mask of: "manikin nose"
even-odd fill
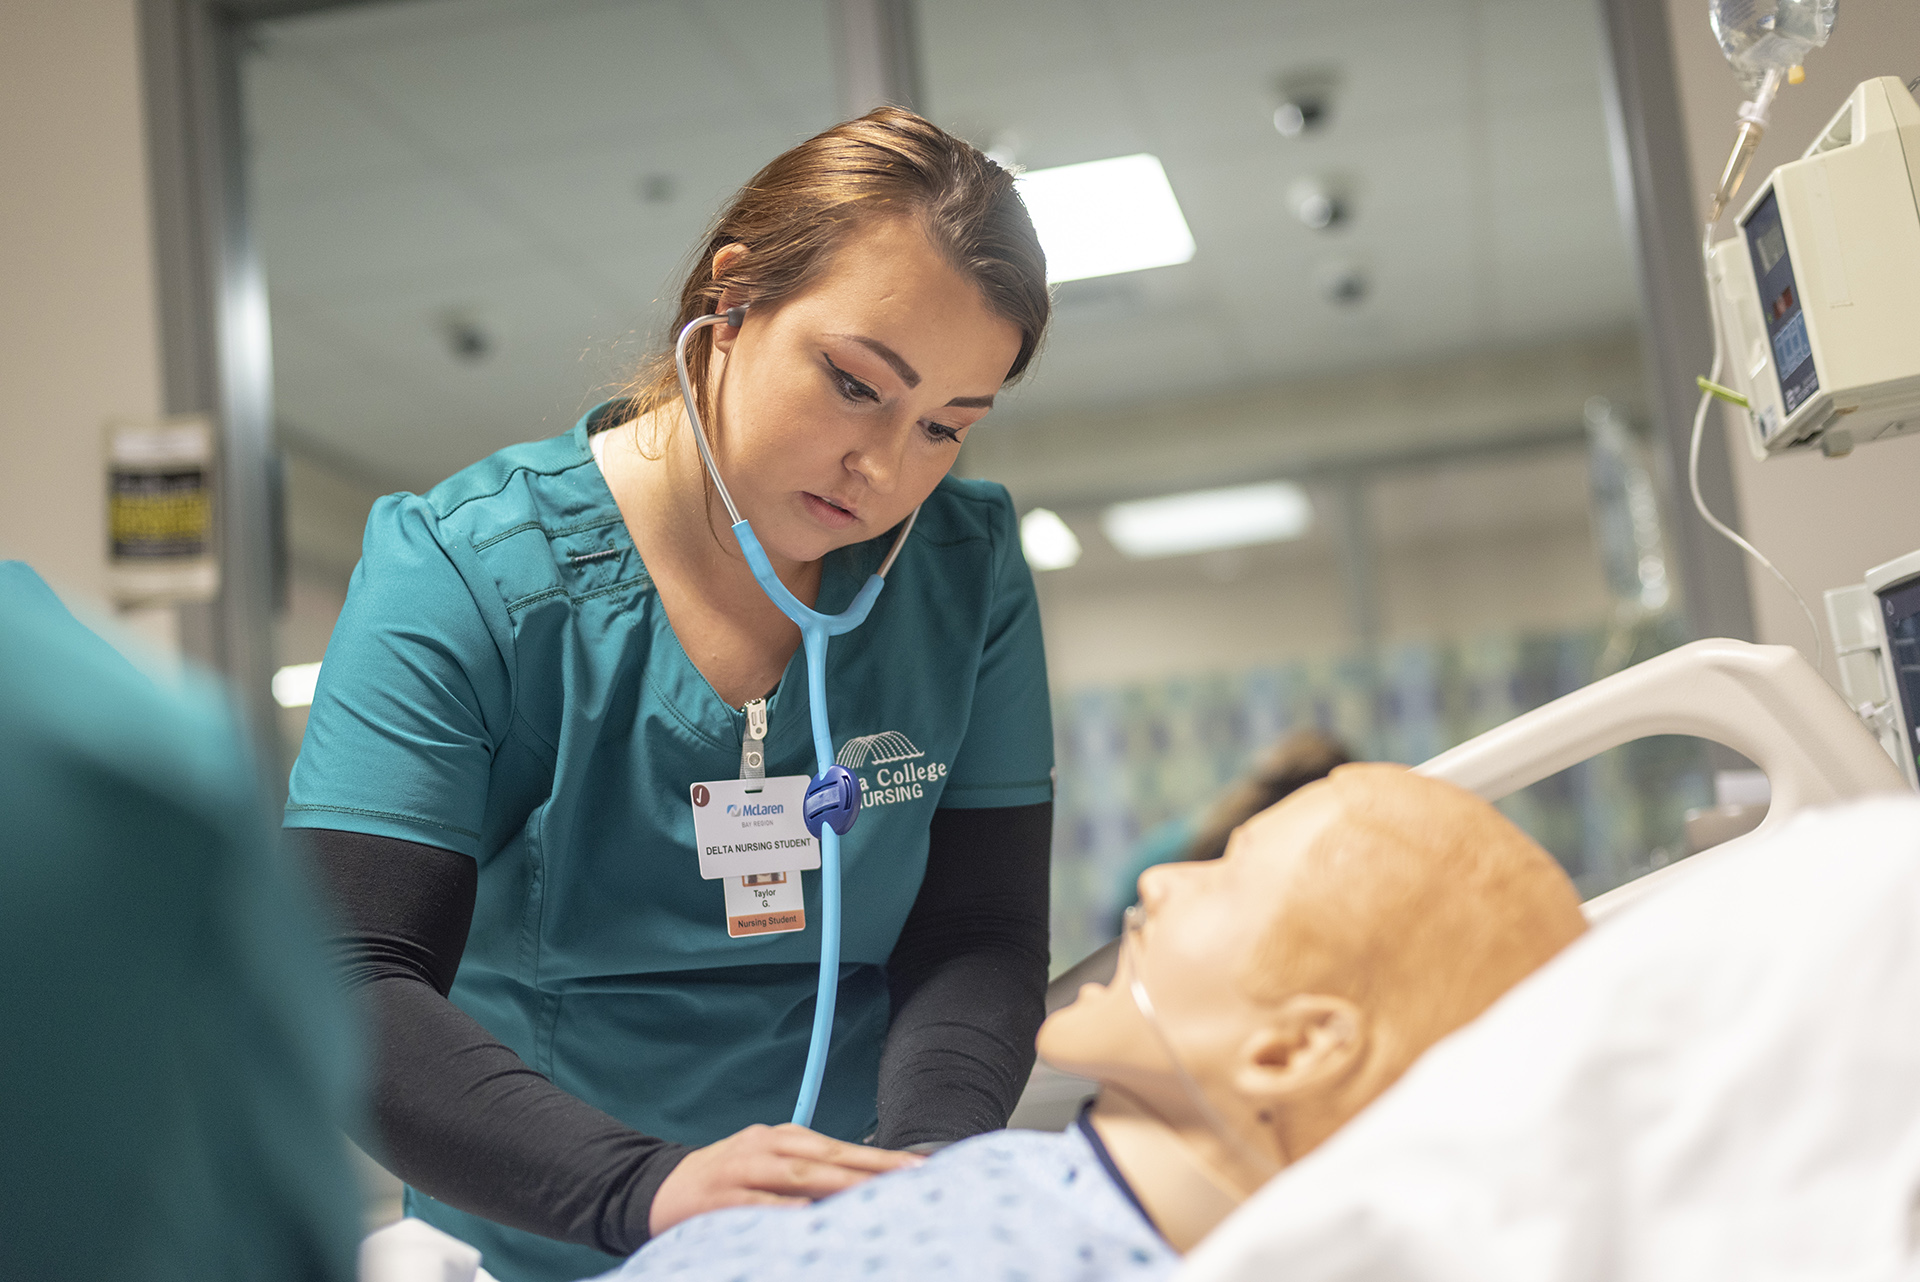
[[[1163,901],[1167,893],[1168,879],[1175,874],[1167,866],[1154,866],[1142,872],[1137,880],[1137,891],[1139,900],[1142,907],[1150,910]]]

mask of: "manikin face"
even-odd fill
[[[1264,946],[1305,853],[1342,811],[1338,792],[1311,786],[1237,829],[1222,859],[1164,865],[1149,869],[1139,880],[1142,920],[1123,945],[1113,983],[1085,985],[1074,1003],[1055,1012],[1040,1029],[1038,1051],[1053,1067],[1126,1089],[1148,1101],[1166,1097],[1170,1070],[1166,1048],[1138,1010],[1129,988],[1136,977],[1144,981],[1160,1025],[1186,1069],[1218,1107],[1238,1093],[1233,1077],[1264,1006],[1245,992],[1241,977]]]
[[[1019,327],[990,311],[977,286],[947,263],[912,222],[891,220],[864,228],[834,255],[821,279],[774,309],[751,308],[739,330],[715,327],[718,413],[716,463],[737,504],[771,554],[794,561],[813,561],[833,549],[881,536],[921,504],[951,467],[967,431],[986,414],[1021,346]]]

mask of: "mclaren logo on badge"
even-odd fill
[[[836,763],[853,771],[869,765],[877,766],[920,758],[924,755],[903,733],[896,731],[884,731],[874,734],[853,738],[844,743],[836,757]]]

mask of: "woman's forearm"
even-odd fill
[[[652,1195],[689,1148],[642,1134],[554,1086],[447,999],[471,920],[476,885],[475,864],[464,855],[394,839],[314,829],[305,834],[338,916],[331,944],[344,981],[365,1012],[372,1036],[371,1111],[355,1138],[400,1178],[428,1196],[511,1227],[623,1256],[645,1242]]]
[[[937,811],[931,829],[927,873],[888,965],[894,1015],[881,1062],[875,1143],[888,1148],[950,1141],[1004,1126],[1026,1083],[1034,1060],[1034,1037],[1042,1020],[1048,961],[1048,884],[1052,806],[1046,803],[1026,807]]]
[[[375,1035],[371,1133],[362,1140],[400,1179],[437,1200],[511,1227],[623,1256],[645,1243],[653,1194],[689,1148],[640,1133],[561,1090],[522,1061],[444,997],[417,981],[389,976],[360,987]]]

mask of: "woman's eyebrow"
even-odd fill
[[[909,389],[916,388],[922,380],[920,374],[896,352],[880,341],[866,336],[837,334],[829,337],[842,338],[862,345],[886,361]],[[992,408],[996,398],[990,394],[983,396],[964,396],[954,398],[947,403],[948,408]]]
[[[897,353],[880,341],[865,336],[837,334],[829,337],[843,338],[862,345],[886,361],[909,389],[916,388],[922,380],[921,375]]]

